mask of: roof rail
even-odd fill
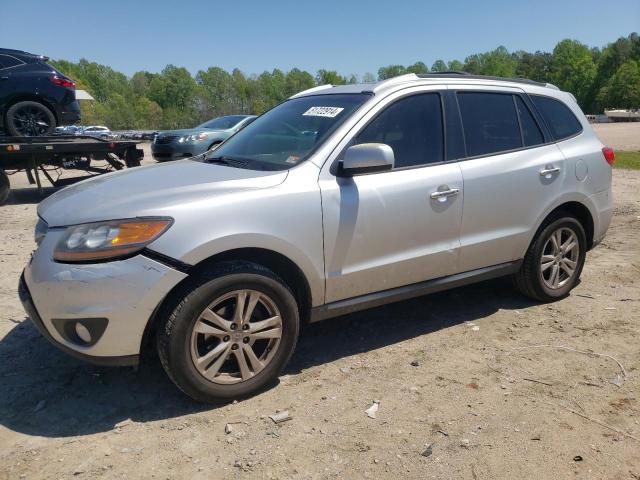
[[[427,74],[418,74],[419,77],[422,77],[424,75],[472,75],[468,72],[457,70],[447,70],[449,71],[431,72]]]
[[[475,79],[484,80],[503,81],[527,84],[545,87],[551,85],[546,83],[536,81],[524,78],[516,78],[493,76],[471,74],[466,72],[439,72],[437,73],[418,74],[418,78],[458,78],[462,75],[466,79]]]

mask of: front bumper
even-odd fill
[[[93,264],[66,264],[53,262],[53,250],[63,233],[64,229],[52,229],[47,234],[24,271],[20,283],[20,296],[26,312],[46,338],[65,351],[75,356],[97,364],[120,365],[136,363],[145,329],[155,310],[165,297],[187,275],[164,264],[141,255],[123,260]],[[106,327],[95,343],[85,344],[71,339],[60,330],[60,323],[97,319],[107,319]]]
[[[24,274],[22,274],[20,279],[18,291],[21,302],[25,311],[30,319],[39,331],[47,340],[66,353],[79,359],[95,364],[105,366],[130,366],[137,365],[139,361],[139,354],[133,355],[108,357],[106,356],[99,357],[88,355],[68,347],[60,342],[56,341],[46,328],[34,305],[31,295],[24,279]]]
[[[153,158],[158,161],[164,161],[177,160],[186,158],[190,158],[194,156],[199,155],[207,151],[207,146],[204,141],[202,144],[198,143],[182,144],[173,143],[165,144],[161,144],[151,143],[151,150]]]

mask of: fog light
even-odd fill
[[[75,331],[79,338],[82,340],[87,343],[91,343],[91,335],[88,329],[81,323],[80,322],[76,322],[75,327]]]

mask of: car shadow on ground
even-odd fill
[[[30,186],[28,187],[20,187],[12,188],[7,204],[8,205],[18,205],[37,204],[63,187],[43,186],[42,193],[38,193],[38,188],[34,186]]]
[[[222,405],[203,405],[190,400],[169,381],[155,357],[145,359],[139,369],[96,367],[71,358],[48,343],[29,321],[12,320],[18,324],[0,342],[0,424],[17,432],[46,437],[64,437],[90,434],[112,430],[117,423],[130,418],[137,422],[167,419],[217,408]],[[507,280],[495,280],[352,314],[307,326],[304,330],[295,353],[284,373],[294,375],[305,369],[363,352],[371,351],[468,321],[475,321],[502,309],[520,309],[532,305],[530,301],[514,292]]]

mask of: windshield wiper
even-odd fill
[[[224,156],[220,156],[206,157],[206,154],[202,159],[207,163],[215,163],[229,166],[233,167],[244,168],[249,164],[245,161]]]

